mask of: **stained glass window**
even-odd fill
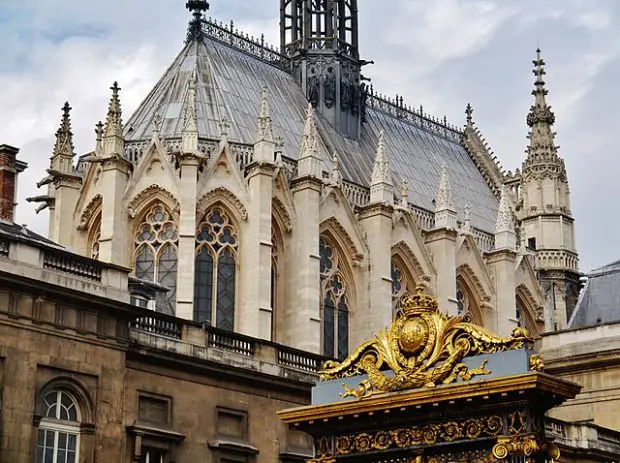
[[[280,302],[279,297],[280,250],[281,242],[276,223],[274,222],[272,226],[273,233],[272,234],[271,272],[270,305],[272,310],[271,315],[271,328],[270,332],[273,340],[276,340],[276,325],[275,320],[279,309],[278,306]]]
[[[198,228],[196,240],[196,254],[194,320],[228,330],[233,331],[235,315],[238,237],[235,229],[227,214],[220,207],[215,207],[205,215],[205,219]]]
[[[80,411],[76,401],[70,393],[60,389],[55,389],[44,395],[42,407],[44,416],[40,422],[37,439],[35,463],[74,463],[78,462],[80,425]]]
[[[177,227],[167,210],[162,205],[155,205],[147,213],[143,221],[139,226],[135,236],[135,274],[137,278],[149,280],[162,284],[171,290],[165,295],[173,308],[176,304],[176,296],[178,261],[178,236]]]
[[[399,260],[393,257],[391,264],[392,292],[392,305],[394,318],[398,314],[402,300],[406,297],[410,295],[410,290],[414,289],[415,285],[412,279],[407,278],[404,268]]]
[[[347,293],[348,289],[340,267],[338,256],[333,247],[325,237],[321,237],[319,249],[320,261],[322,306],[323,342],[323,355],[330,357],[336,357],[342,361],[348,354],[349,330],[349,310]]]

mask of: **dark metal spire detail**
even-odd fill
[[[546,73],[544,69],[545,62],[541,56],[541,49],[536,49],[536,58],[533,62],[534,66],[533,72],[536,77],[535,82],[535,87],[531,94],[535,97],[535,104],[531,107],[526,120],[528,125],[532,128],[535,123],[545,123],[549,125],[553,125],[555,121],[555,116],[550,107],[546,102],[546,95],[548,95],[548,91],[545,87],[545,83],[543,78]]]
[[[193,17],[190,21],[187,34],[186,43],[199,39],[202,35],[203,15],[209,8],[209,4],[207,0],[188,0],[186,3],[186,8],[192,13]]]

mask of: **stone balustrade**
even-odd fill
[[[326,358],[322,356],[298,350],[268,341],[250,337],[185,320],[157,313],[152,316],[138,318],[131,323],[129,332],[130,340],[144,346],[200,359],[215,361],[272,375],[290,378],[309,383],[316,382],[321,364]]]
[[[620,432],[599,426],[591,422],[569,422],[547,417],[545,420],[545,430],[548,437],[554,439],[555,443],[561,447],[578,449],[583,452],[592,451],[617,455],[620,451]]]

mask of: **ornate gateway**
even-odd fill
[[[419,286],[416,295],[403,301],[400,314],[390,327],[359,347],[343,362],[326,361],[321,372],[321,381],[313,390],[311,406],[281,411],[280,417],[293,428],[309,433],[315,440],[315,457],[308,463],[365,462],[423,463],[482,462],[548,463],[559,458],[558,448],[546,439],[544,429],[544,414],[551,408],[576,395],[581,387],[543,373],[543,359],[532,351],[533,340],[525,330],[517,327],[509,338],[500,337],[459,317],[440,313],[434,299],[423,294],[423,286]]]

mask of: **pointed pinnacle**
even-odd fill
[[[390,163],[386,153],[385,135],[384,131],[381,131],[379,137],[376,155],[375,157],[372,175],[372,184],[375,185],[381,183],[392,184]]]
[[[318,136],[314,110],[311,104],[309,102],[302,140],[300,148],[300,157],[316,155],[318,152]]]
[[[444,162],[441,168],[441,173],[439,187],[437,195],[436,204],[436,212],[441,211],[448,210],[455,211],[452,189],[451,187],[446,163]]]
[[[259,140],[273,142],[274,140],[273,132],[270,115],[270,111],[268,97],[268,92],[267,87],[263,87],[261,97],[261,105],[259,119]]]
[[[510,207],[508,194],[508,190],[505,185],[502,185],[500,201],[496,223],[496,228],[495,233],[508,232],[514,232],[514,225],[513,220],[512,211]]]
[[[195,70],[194,70],[189,80],[189,84],[188,88],[187,97],[185,103],[184,121],[183,130],[185,132],[197,132],[197,121],[196,98],[196,87],[197,75]]]
[[[120,103],[119,92],[121,89],[116,81],[110,89],[112,90],[112,96],[109,105],[104,132],[104,136],[123,136],[123,131],[121,118],[122,112]]]
[[[62,117],[60,126],[56,133],[56,139],[53,153],[53,157],[58,156],[64,156],[73,157],[74,155],[73,135],[71,131],[71,126],[70,115],[71,107],[67,101],[62,108]]]

